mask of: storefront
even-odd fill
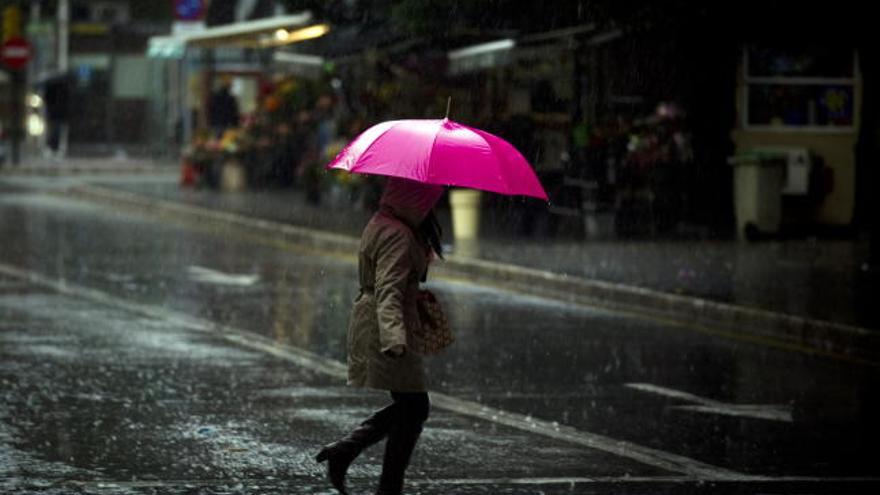
[[[853,220],[855,202],[856,144],[859,135],[862,83],[857,54],[853,47],[825,44],[808,48],[755,45],[744,46],[738,72],[737,97],[738,118],[732,135],[738,150],[777,150],[788,153],[793,157],[785,172],[787,181],[784,193],[787,206],[796,207],[798,211],[787,211],[788,220],[839,226],[849,225]],[[809,163],[805,166],[794,163],[798,156],[808,156]]]
[[[323,72],[322,59],[279,50],[280,47],[323,36],[331,29],[326,24],[312,24],[311,14],[305,13],[232,24],[174,36],[151,38],[148,54],[154,61],[153,126],[157,152],[163,150],[174,158],[180,157],[184,168],[183,183],[235,189],[292,184],[298,160],[290,158],[303,154],[298,149],[307,139],[296,136],[296,129],[304,127],[314,114],[302,114],[322,104],[320,82],[314,79]]]
[[[152,105],[158,148],[170,137],[179,143],[189,142],[196,128],[207,126],[206,104],[218,81],[226,79],[232,84],[234,93],[245,113],[253,111],[257,104],[256,99],[260,78],[271,66],[273,48],[325,33],[327,26],[308,26],[312,19],[309,12],[237,23],[168,36],[157,36],[150,39],[147,54],[153,61],[153,91]]]

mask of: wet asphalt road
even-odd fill
[[[353,257],[328,256],[230,231],[209,231],[198,225],[174,224],[20,190],[0,190],[0,264],[17,272],[0,276],[0,379],[4,392],[0,417],[0,489],[25,485],[40,490],[128,491],[261,492],[324,493],[320,468],[309,461],[315,447],[338,435],[383,402],[382,396],[348,390],[335,378],[217,337],[207,325],[183,325],[172,317],[138,314],[112,301],[129,301],[259,334],[277,342],[341,361],[349,303],[356,291]],[[647,462],[436,408],[411,472],[416,493],[781,493],[874,493],[880,473],[876,453],[876,368],[817,358],[619,314],[504,292],[461,281],[436,280],[431,283],[449,309],[459,340],[447,355],[430,360],[431,389],[462,399],[657,450],[664,460],[682,456],[744,479],[728,482],[676,472],[661,462]],[[379,454],[372,450],[353,473],[353,484],[366,493],[378,470]],[[76,295],[78,290],[94,289],[113,298],[103,305]],[[22,280],[22,273],[74,288],[71,293],[58,293],[51,284]]]

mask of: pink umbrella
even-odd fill
[[[492,134],[445,119],[437,120],[400,120],[383,122],[366,130],[337,155],[327,168],[345,170],[349,172],[399,177],[426,183],[478,189],[510,195],[525,195],[547,200],[547,195],[528,162],[511,144]]]

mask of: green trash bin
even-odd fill
[[[787,161],[787,155],[778,152],[753,150],[737,154],[728,160],[734,168],[734,199],[737,233],[738,238],[744,240],[753,240],[761,236],[778,233],[782,219],[782,191],[784,186]]]

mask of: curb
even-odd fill
[[[437,270],[438,274],[576,304],[596,306],[659,320],[700,331],[749,341],[764,345],[822,356],[840,358],[872,366],[880,366],[880,333],[860,327],[674,294],[643,288],[567,275],[509,264],[451,255]],[[257,235],[278,238],[316,250],[352,255],[357,252],[359,240],[352,236],[339,234],[190,205],[102,187],[89,185],[74,187],[58,194],[136,211],[227,227],[232,226]]]
[[[359,244],[358,239],[346,235],[255,218],[235,213],[211,210],[207,208],[168,201],[139,194],[91,185],[80,185],[55,194],[106,204],[153,215],[158,215],[192,221],[196,220],[203,225],[215,225],[225,227],[233,226],[255,234],[266,235],[304,246],[311,249],[349,254],[356,253]]]

